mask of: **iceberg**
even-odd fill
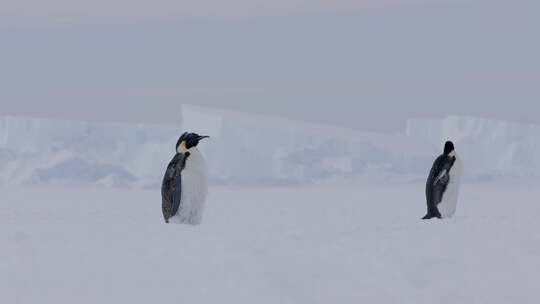
[[[120,123],[103,123],[14,117],[0,117],[0,152],[0,181],[4,184],[35,183],[64,180],[79,180],[84,183],[94,183],[110,175],[117,179],[127,179],[122,184],[146,186],[146,184],[158,185],[161,177],[161,169],[165,167],[171,151],[174,151],[174,145],[180,132],[180,125],[152,125]],[[90,169],[93,173],[82,173]],[[81,178],[76,178],[78,172]]]
[[[424,172],[415,169],[419,162],[414,150],[417,145],[401,134],[390,135],[361,132],[335,127],[318,125],[252,114],[224,111],[184,105],[183,110],[183,117],[198,117],[204,112],[207,120],[213,116],[212,130],[216,135],[201,147],[208,159],[211,179],[215,183],[242,184],[283,184],[312,182],[338,175],[356,175],[374,171],[387,171],[391,173]],[[189,122],[182,125],[188,130],[200,130],[192,127]]]
[[[249,185],[268,185],[312,183],[335,177],[368,175],[399,176],[421,181],[425,178],[436,156],[440,154],[445,140],[453,140],[463,161],[466,180],[486,180],[505,177],[538,177],[540,170],[540,126],[468,117],[450,117],[442,119],[410,119],[403,133],[391,134],[370,133],[329,126],[324,126],[258,115],[183,105],[180,123],[172,125],[88,122],[14,117],[0,117],[0,184],[40,184],[45,183],[96,184],[114,187],[135,187],[158,188],[168,162],[172,156],[177,139],[185,130],[211,136],[210,140],[203,142],[199,148],[208,160],[210,182],[214,184]]]
[[[438,120],[420,119],[408,120],[406,133],[409,138],[422,139],[420,148],[435,153],[440,150],[441,143],[447,140],[452,140],[456,144],[456,148],[462,159],[466,177],[480,179],[492,179],[502,177],[538,177],[540,170],[540,126],[488,119],[451,116],[450,117]]]

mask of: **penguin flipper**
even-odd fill
[[[423,219],[425,220],[433,218],[443,218],[437,207],[442,201],[445,189],[446,189],[446,183],[437,183],[430,188],[427,196],[428,206],[428,210],[427,214]]]
[[[171,213],[171,217],[175,215],[178,211],[180,207],[181,203],[182,183],[182,177],[180,172],[177,172],[172,180],[172,198]]]
[[[427,215],[422,219],[442,218],[437,206],[442,202],[444,194],[450,180],[449,173],[450,168],[454,161],[450,162],[446,155],[442,155],[436,159],[431,170],[427,180],[426,185]]]
[[[190,153],[183,154],[178,152],[169,164],[162,183],[162,211],[166,223],[168,223],[170,218],[174,216],[178,212],[181,203],[182,185],[182,170],[184,169],[186,160]]]

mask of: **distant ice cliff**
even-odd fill
[[[421,119],[408,120],[405,133],[395,135],[368,133],[247,114],[215,110],[185,105],[182,111],[182,122],[178,125],[154,125],[115,123],[103,123],[10,117],[0,117],[0,184],[39,184],[43,183],[76,184],[98,184],[116,187],[159,187],[164,169],[173,154],[175,142],[184,129],[211,136],[210,140],[201,144],[201,149],[208,159],[212,183],[235,184],[284,184],[307,183],[323,180],[330,177],[381,174],[425,177],[434,159],[440,153],[445,140],[452,139],[463,160],[467,178],[479,180],[499,178],[503,176],[538,176],[540,171],[540,127],[485,119],[458,117],[431,120]]]

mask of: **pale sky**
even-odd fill
[[[439,117],[451,114],[480,116],[528,122],[540,123],[540,42],[537,37],[540,26],[540,0],[499,1],[495,0],[364,0],[305,1],[215,0],[183,1],[161,0],[151,1],[105,0],[83,1],[53,0],[0,0],[0,115],[7,114],[77,119],[164,122],[175,121],[177,105],[183,103],[203,104],[375,131],[399,131],[409,117]]]
[[[464,0],[275,0],[271,1],[263,0],[156,0],[149,1],[133,0],[97,0],[87,1],[57,0],[2,0],[3,7],[0,13],[0,22],[7,24],[80,23],[93,23],[108,22],[115,23],[139,21],[147,19],[155,20],[188,17],[234,18],[291,15],[341,13],[359,12],[371,8],[382,8],[409,7],[436,4],[467,2]]]

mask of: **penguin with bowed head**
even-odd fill
[[[423,220],[435,218],[450,218],[455,215],[458,200],[461,175],[461,162],[455,150],[454,144],[450,141],[446,141],[443,154],[436,159],[429,174],[426,185],[427,213]]]

